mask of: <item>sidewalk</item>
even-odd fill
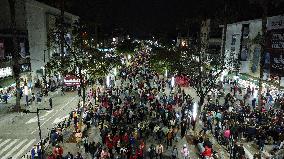
[[[13,98],[9,99],[7,104],[5,103],[0,102],[0,114],[3,114],[11,112],[16,102],[16,98],[15,97],[11,97]],[[42,101],[38,103],[34,103],[34,102],[29,105],[29,110],[33,109],[36,105],[36,107],[41,106],[46,103],[48,103],[48,100],[49,98],[59,94],[59,90],[57,90],[53,92],[49,92],[48,95],[49,96],[44,96],[42,97]],[[20,100],[20,104],[22,109],[26,109],[26,105],[24,104],[26,104],[25,97],[22,97]],[[29,98],[31,96],[30,94]]]

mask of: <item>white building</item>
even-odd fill
[[[255,44],[255,39],[259,34],[259,37],[262,33],[262,24],[261,19],[257,19],[255,20],[254,20],[239,22],[227,25],[226,39],[225,50],[225,59],[224,59],[227,67],[231,70],[237,69],[237,68],[239,64],[240,73],[246,73],[250,75],[255,77],[259,77],[259,72],[260,50],[260,45],[256,43]]]
[[[30,51],[31,65],[31,69],[34,74],[43,68],[44,68],[44,55],[45,57],[45,62],[48,62],[49,59],[52,55],[53,51],[48,51],[47,45],[48,33],[55,25],[55,21],[58,16],[59,18],[60,12],[60,10],[38,2],[34,0],[26,0],[26,10],[27,26],[29,41]],[[65,22],[71,24],[75,21],[79,19],[79,17],[66,12],[64,14]]]
[[[260,78],[260,72],[261,48],[261,40],[263,39],[262,32],[262,19],[256,19],[254,20],[246,21],[229,24],[228,23],[226,35],[225,54],[225,62],[229,70],[235,70],[239,69],[239,72],[256,78]],[[263,62],[263,73],[264,71],[263,80],[275,80],[280,81],[280,85],[284,87],[284,44],[283,40],[284,26],[284,16],[278,16],[268,17],[266,25],[267,29],[265,40],[265,52]]]
[[[27,54],[30,58],[30,62],[31,72],[34,80],[35,80],[42,75],[44,66],[52,55],[54,50],[50,51],[48,50],[47,45],[48,34],[51,29],[55,26],[56,18],[60,16],[60,10],[56,8],[47,5],[33,0],[16,0],[15,8],[16,12],[16,29],[18,30],[27,32],[28,44],[25,44],[29,51]],[[0,12],[0,30],[9,29],[11,25],[10,18],[10,12],[8,0],[0,0],[1,7]],[[74,21],[79,19],[79,17],[66,12],[64,12],[65,23],[72,24]],[[45,58],[45,64],[44,61],[44,56]]]

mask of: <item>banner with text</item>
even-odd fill
[[[275,76],[284,77],[284,16],[276,16],[268,18],[267,25],[266,54],[265,61],[270,64],[270,71],[271,75]]]

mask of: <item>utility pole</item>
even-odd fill
[[[44,149],[42,140],[42,136],[41,127],[39,113],[41,110],[47,110],[47,111],[52,109],[42,108],[44,109],[36,108],[38,109],[34,112],[30,112],[29,110],[23,112],[26,113],[32,113],[37,114],[37,120],[39,132],[40,143],[40,147],[41,157],[40,159],[44,159],[43,155],[44,157]]]
[[[221,56],[224,61],[225,57],[225,53],[226,39],[227,25],[228,22],[226,21],[228,20],[227,17],[227,0],[224,0],[224,21],[223,32],[222,43]]]
[[[60,48],[61,46],[60,52],[61,50],[60,54],[61,60],[61,62],[64,57],[64,40],[65,42],[64,35],[64,24],[65,26],[64,19],[64,0],[60,0],[60,8],[61,12],[60,17]]]
[[[44,55],[43,59],[44,63],[44,69],[42,70],[44,70],[43,74],[44,88],[44,92],[46,92],[47,86],[46,73],[47,69],[46,68],[46,50],[44,50]]]

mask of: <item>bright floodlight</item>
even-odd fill
[[[107,87],[110,87],[110,76],[108,76],[107,75],[106,80]]]
[[[253,94],[253,98],[256,98],[257,100],[258,94],[258,90],[254,90]]]
[[[175,78],[173,76],[171,79],[171,86],[174,87],[175,85]]]
[[[168,75],[168,70],[166,68],[165,73],[165,77],[169,76]]]
[[[28,86],[24,86],[24,94],[27,95],[29,94],[29,91]]]
[[[192,112],[193,116],[194,121],[195,120],[197,116],[197,110],[198,106],[197,102],[194,102],[193,107],[193,114]]]

